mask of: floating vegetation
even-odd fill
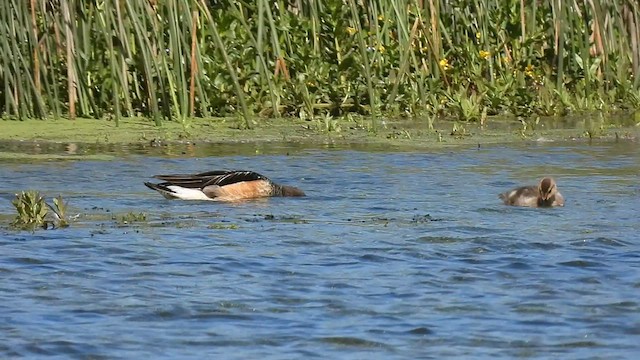
[[[411,221],[411,222],[416,223],[426,223],[438,221],[442,221],[442,219],[433,217],[429,214],[425,214],[423,215],[414,215]]]
[[[462,137],[469,136],[471,135],[467,130],[464,125],[460,124],[454,122],[450,135],[457,138]]]
[[[219,223],[215,223],[207,226],[208,229],[228,230],[235,230],[239,228],[240,227],[236,224]]]
[[[286,215],[260,214],[256,214],[251,218],[244,219],[247,222],[255,222],[268,221],[288,223],[299,224],[306,224],[310,221],[303,219],[298,215]]]
[[[37,191],[29,190],[31,191],[23,191],[19,194],[16,194],[16,198],[12,202],[17,212],[15,219],[11,225],[17,229],[34,231],[39,228],[47,229],[50,228],[54,229],[69,226],[69,222],[66,214],[67,204],[60,195],[53,199],[53,206],[47,203],[44,197]],[[49,211],[51,208],[51,214]]]
[[[147,220],[147,216],[146,214],[141,212],[139,213],[130,212],[123,215],[120,215],[114,216],[114,220],[115,220],[121,225],[125,225],[133,223],[137,223],[146,222]]]

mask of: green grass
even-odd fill
[[[175,122],[165,122],[159,127],[142,118],[123,118],[117,127],[114,122],[79,118],[75,120],[32,120],[18,121],[0,120],[0,160],[8,162],[38,161],[111,160],[115,157],[135,151],[147,153],[160,153],[172,156],[187,154],[191,156],[205,156],[212,151],[212,146],[220,152],[254,154],[271,144],[285,144],[292,149],[298,147],[353,146],[364,144],[373,148],[435,148],[447,146],[472,145],[518,141],[523,137],[534,140],[541,137],[551,140],[585,139],[590,135],[602,139],[615,139],[617,133],[622,139],[640,138],[640,115],[623,113],[616,116],[582,114],[560,118],[554,117],[541,117],[523,118],[518,122],[512,117],[493,117],[486,122],[442,121],[429,124],[429,118],[372,118],[355,115],[340,117],[317,117],[313,120],[290,118],[265,119],[257,122],[251,129],[242,128],[242,120],[235,118],[186,119],[188,126]],[[371,124],[375,121],[380,122],[376,128]]]
[[[328,132],[337,129],[329,119],[351,114],[375,116],[408,116],[433,120],[445,118],[484,122],[488,116],[509,114],[520,117],[551,116],[591,111],[607,112],[640,108],[640,5],[634,0],[595,0],[586,2],[489,0],[359,1],[233,1],[178,0],[160,1],[134,0],[106,0],[97,2],[32,0],[0,2],[0,43],[0,116],[15,118],[111,118],[116,126],[124,118],[149,118],[157,128],[168,122],[188,126],[191,118],[238,116],[242,129],[256,127],[256,117],[268,118],[286,116],[323,121]],[[381,121],[373,119],[369,126],[376,132]]]

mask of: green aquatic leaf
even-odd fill
[[[44,199],[38,191],[23,191],[19,194],[16,194],[16,198],[12,202],[17,211],[17,215],[12,225],[18,228],[33,230],[36,228],[45,226],[45,218],[48,212],[48,209]]]

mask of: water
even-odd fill
[[[33,187],[52,197],[61,193],[79,219],[67,229],[29,233],[0,228],[0,357],[125,359],[144,358],[191,359],[213,358],[236,359],[350,358],[354,359],[491,358],[634,359],[640,352],[640,222],[640,144],[630,141],[613,143],[544,143],[416,152],[368,151],[364,145],[358,148],[308,148],[283,145],[246,145],[208,146],[161,155],[148,149],[113,149],[113,161],[6,162],[0,169],[0,211],[8,223],[14,211],[10,203],[15,192]],[[151,174],[202,171],[221,168],[253,169],[279,182],[302,187],[308,198],[279,198],[235,204],[168,201],[143,186]],[[542,174],[555,176],[568,204],[562,209],[532,209],[504,207],[495,194],[521,184],[535,183]],[[146,214],[146,221],[124,223],[123,216],[131,212]]]

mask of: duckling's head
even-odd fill
[[[540,181],[539,186],[539,190],[541,199],[545,201],[551,199],[557,192],[557,187],[554,179],[549,177],[545,177]]]

